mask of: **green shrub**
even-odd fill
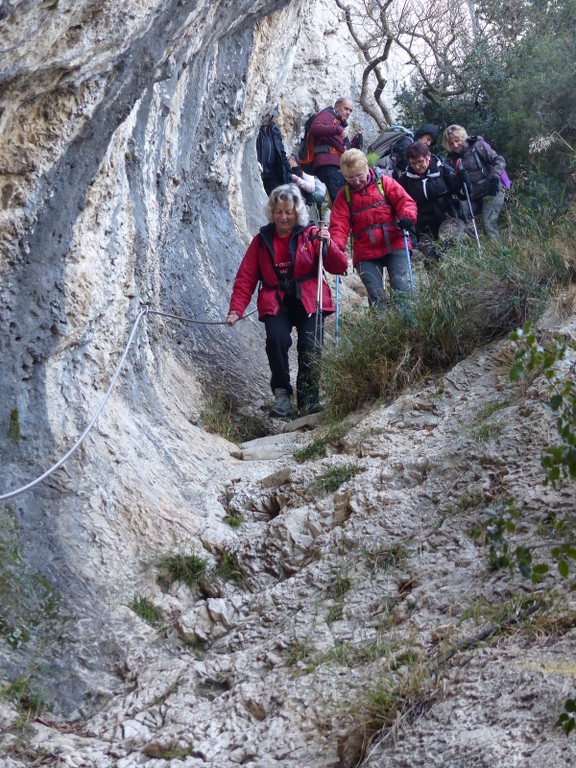
[[[509,337],[517,344],[509,376],[513,382],[525,377],[532,380],[542,376],[548,383],[548,405],[555,418],[557,441],[545,450],[541,460],[546,482],[552,486],[573,481],[576,477],[576,386],[573,381],[572,368],[564,365],[568,349],[573,353],[576,348],[558,336],[542,344],[529,322],[512,332]],[[535,563],[532,549],[524,544],[516,544],[512,538],[517,532],[517,522],[521,516],[514,499],[503,495],[484,511],[486,523],[472,533],[483,538],[489,549],[489,564],[493,570],[506,568],[512,572],[516,570],[537,585],[550,570],[546,562]],[[570,523],[572,518],[554,518],[553,531],[564,539],[550,548],[551,555],[557,566],[558,574],[563,578],[570,577],[570,562],[576,560],[576,549]],[[576,728],[576,696],[566,700],[563,711],[554,724],[568,735]],[[572,591],[576,586],[574,581],[571,585]]]
[[[207,568],[207,564],[204,559],[194,554],[189,555],[185,555],[177,553],[170,553],[160,557],[157,561],[156,565],[158,572],[157,580],[164,589],[169,589],[175,582],[180,582],[191,588],[195,587],[206,572]]]
[[[357,474],[363,471],[359,466],[350,464],[347,465],[332,467],[322,473],[312,481],[308,487],[310,491],[322,495],[333,493],[344,483],[351,479]]]
[[[144,621],[152,626],[160,626],[163,622],[163,612],[153,602],[146,598],[141,596],[135,596],[129,605],[130,609],[140,617]]]
[[[560,715],[555,723],[556,726],[562,728],[567,736],[569,735],[576,726],[576,699],[570,698],[565,701],[564,710]]]
[[[415,269],[416,291],[412,299],[411,322],[406,324],[403,312],[392,304],[382,311],[358,310],[342,317],[338,349],[324,351],[322,363],[322,380],[327,399],[327,416],[336,419],[377,400],[389,402],[401,392],[430,375],[446,371],[482,344],[503,337],[528,319],[538,317],[544,309],[554,288],[569,278],[570,266],[566,243],[574,239],[576,224],[571,213],[544,231],[539,221],[518,217],[518,234],[512,229],[503,233],[499,242],[483,242],[481,253],[474,242],[465,240],[447,249],[437,269],[432,272]]]
[[[234,581],[242,585],[246,580],[246,576],[239,562],[236,554],[224,549],[218,556],[215,566],[209,567],[207,562],[201,557],[194,554],[186,555],[178,553],[169,553],[157,558],[155,565],[158,572],[157,581],[163,589],[167,590],[175,583],[182,583],[191,589],[198,588],[203,596],[212,596],[219,591],[216,581]]]
[[[543,375],[549,383],[550,398],[547,404],[555,416],[555,424],[559,439],[557,444],[547,448],[542,459],[547,482],[554,486],[562,479],[576,479],[576,385],[570,376],[558,374],[558,365],[566,359],[567,343],[558,336],[544,347],[539,344],[537,337],[530,324],[526,324],[523,328],[511,333],[511,337],[517,344],[515,360],[510,373],[511,380],[517,380],[525,373]],[[571,347],[572,353],[576,349]]]
[[[224,522],[226,522],[231,528],[235,529],[240,528],[244,521],[244,519],[241,515],[235,514],[229,514],[224,518]]]

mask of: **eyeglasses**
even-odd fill
[[[361,181],[359,182],[364,181],[367,177],[367,172],[363,172],[354,176],[345,176],[345,180],[348,182]]]

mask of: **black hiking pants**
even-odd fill
[[[298,370],[296,384],[298,409],[307,407],[319,403],[319,384],[321,345],[315,340],[316,314],[308,315],[300,300],[285,301],[277,316],[265,315],[264,320],[266,332],[266,351],[271,372],[271,390],[283,388],[291,395],[293,391],[290,380],[289,359],[289,351],[292,345],[292,331],[295,327],[297,331]],[[322,331],[323,319],[321,315],[319,331]]]
[[[285,183],[282,177],[278,174],[274,172],[263,172],[261,175],[262,182],[266,193],[269,196],[276,187],[281,185]]]

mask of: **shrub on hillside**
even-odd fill
[[[389,400],[428,375],[445,371],[483,344],[506,336],[509,332],[541,314],[553,290],[570,278],[573,268],[571,247],[576,231],[576,218],[573,211],[551,225],[520,210],[512,211],[515,218],[497,242],[483,242],[481,251],[474,241],[467,240],[446,250],[438,267],[430,272],[415,268],[416,288],[411,300],[411,322],[405,322],[405,309],[392,302],[383,311],[359,310],[342,317],[339,345],[335,350],[325,352],[322,365],[324,387],[329,415],[337,418],[378,399]]]

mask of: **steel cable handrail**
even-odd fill
[[[227,321],[199,321],[152,309],[146,305],[139,313],[134,323],[124,351],[117,365],[107,390],[93,417],[83,432],[74,444],[63,457],[41,475],[27,484],[10,492],[0,495],[0,502],[5,501],[33,488],[52,474],[64,464],[80,447],[93,427],[104,408],[112,392],[133,341],[137,329],[141,319],[147,314],[154,314],[172,318],[185,322],[206,325],[214,325],[227,324]],[[258,310],[253,310],[239,319],[244,319]]]

